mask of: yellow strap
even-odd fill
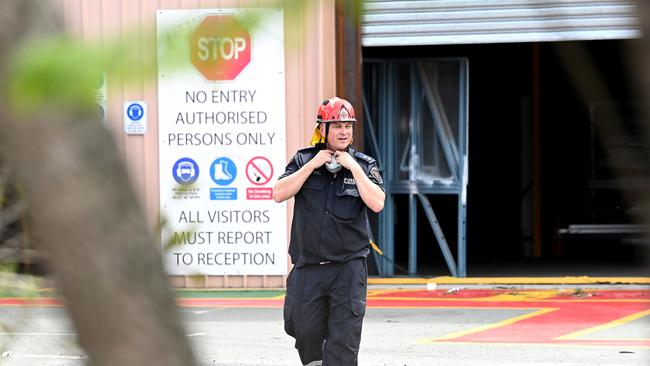
[[[370,243],[372,248],[380,255],[383,256],[384,254],[382,250],[378,247],[376,243],[375,243],[371,240],[369,240],[369,244]]]

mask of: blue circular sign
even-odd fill
[[[235,163],[230,159],[226,157],[219,157],[212,162],[210,169],[210,175],[212,179],[217,185],[224,186],[228,185],[232,183],[236,177],[237,173],[237,169]]]
[[[199,169],[198,165],[194,160],[190,158],[185,157],[176,161],[174,165],[172,170],[172,174],[175,180],[180,184],[184,185],[188,185],[194,183],[198,179],[199,173]]]
[[[137,121],[141,119],[142,118],[144,114],[144,110],[142,106],[138,103],[131,103],[127,108],[127,114],[129,118],[133,121]]]

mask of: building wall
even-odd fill
[[[107,80],[108,90],[107,116],[109,129],[114,133],[119,150],[126,161],[136,190],[146,213],[147,218],[153,230],[158,226],[159,208],[158,121],[157,110],[157,71],[153,68],[147,68],[144,60],[156,58],[155,29],[156,11],[160,9],[182,9],[256,7],[281,6],[281,1],[263,0],[55,0],[55,6],[61,11],[68,32],[88,42],[110,42],[131,37],[141,40],[142,44],[136,52],[140,52],[143,60],[139,65],[124,65],[138,69],[136,78],[126,83],[121,80]],[[335,73],[334,0],[316,0],[312,1],[286,1],[292,8],[285,8],[285,48],[287,161],[297,149],[307,145],[314,125],[316,109],[319,101],[335,94]],[[172,285],[179,287],[283,287],[285,276],[177,276],[171,278]],[[130,100],[144,100],[148,109],[148,131],[144,136],[126,135],[123,131],[122,109],[124,102]],[[287,212],[290,226],[293,205],[290,201]]]

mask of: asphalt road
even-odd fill
[[[501,342],[484,343],[432,341],[453,334],[505,322],[531,313],[531,309],[463,307],[453,308],[396,308],[369,308],[364,325],[359,365],[365,366],[498,365],[650,365],[650,347],[621,345],[615,346],[513,343]],[[283,332],[281,308],[184,307],[180,309],[185,322],[187,334],[195,350],[200,366],[257,366],[262,365],[287,366],[300,364],[292,339]],[[0,308],[0,365],[23,366],[63,366],[82,365],[86,362],[83,353],[75,344],[76,336],[62,307],[26,307],[4,306]],[[650,340],[650,315],[644,315],[617,327],[584,335],[578,338],[590,340],[607,339]]]

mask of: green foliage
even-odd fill
[[[155,76],[156,67],[164,73],[170,73],[189,66],[189,53],[187,41],[197,24],[197,19],[192,20],[165,30],[158,34],[157,44],[154,30],[150,28],[131,32],[122,32],[121,37],[101,42],[88,42],[61,34],[56,34],[49,37],[33,39],[22,44],[19,48],[9,59],[9,100],[14,109],[20,112],[30,112],[36,109],[48,108],[74,110],[85,109],[94,110],[97,88],[104,75],[110,82],[118,81],[126,86],[144,81]],[[286,26],[295,31],[289,33],[300,33],[301,14],[306,8],[316,5],[312,1],[284,0],[276,4],[285,10],[287,22]],[[247,29],[251,30],[260,25],[263,19],[257,12],[240,12],[237,17],[240,24]],[[359,14],[362,10],[362,0],[346,1],[348,11]],[[156,52],[160,64],[156,64]]]
[[[118,82],[127,87],[132,84],[140,83],[146,77],[154,78],[156,66],[154,55],[156,44],[151,35],[152,29],[143,30],[148,37],[141,37],[139,33],[123,33],[122,38],[102,42],[88,42],[62,35],[36,39],[23,43],[9,59],[9,100],[13,108],[19,112],[27,112],[35,109],[74,110],[94,110],[97,92],[104,76],[112,82]],[[184,65],[185,57],[179,50],[186,42],[188,28],[181,28],[168,31],[163,36],[166,41],[162,48],[166,65],[177,69]],[[142,42],[149,38],[152,42]]]
[[[38,108],[47,107],[51,108],[90,107],[94,104],[95,93],[105,65],[101,50],[98,46],[85,45],[80,42],[60,36],[26,42],[11,58],[10,63],[9,99],[13,107],[20,112],[26,112]]]

